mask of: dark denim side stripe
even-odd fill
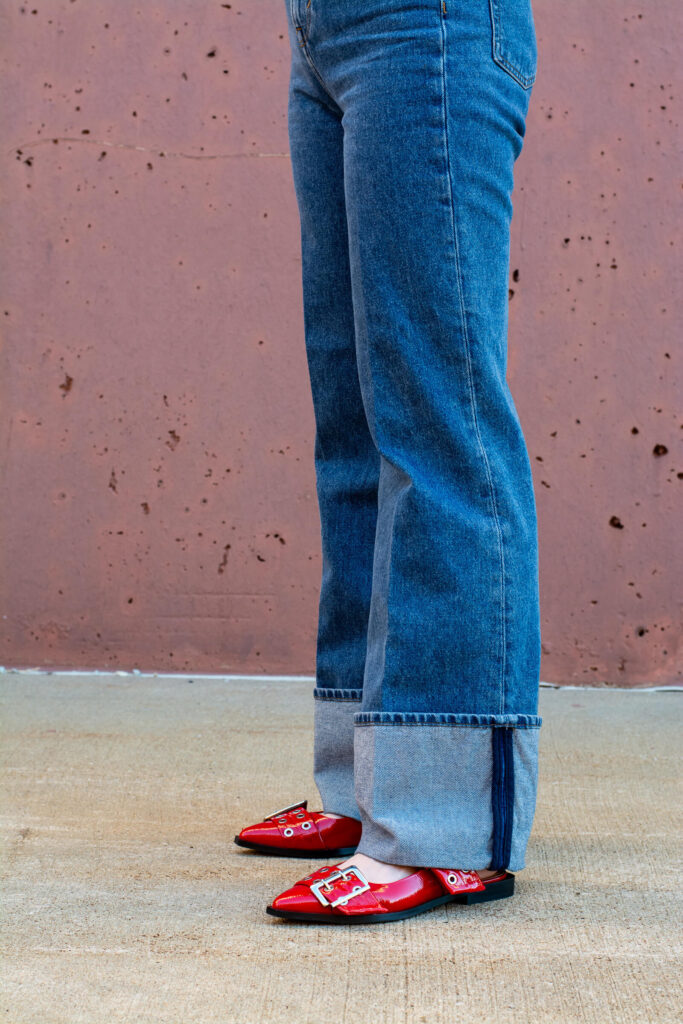
[[[493,821],[493,847],[491,868],[501,870],[506,869],[510,860],[512,840],[514,801],[513,729],[509,728],[494,728],[492,730],[492,799]]]

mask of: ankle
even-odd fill
[[[416,872],[420,868],[390,864],[377,860],[361,853],[357,853],[339,864],[339,868],[344,869],[352,865],[360,869],[369,882],[376,884],[388,883],[393,882]],[[482,869],[475,871],[481,880],[485,881],[499,874],[497,869]]]
[[[339,864],[339,868],[346,868],[352,865],[358,868],[369,881],[376,884],[385,884],[396,881],[413,873],[419,869],[415,867],[389,864],[378,860],[361,853],[357,853]]]

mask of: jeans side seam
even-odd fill
[[[469,334],[463,292],[462,271],[458,241],[455,206],[453,198],[454,184],[449,142],[448,123],[448,92],[446,68],[447,42],[447,32],[444,8],[442,4],[441,9],[441,61],[443,130],[448,181],[449,203],[453,244],[457,293],[463,331],[464,349],[470,402],[476,437],[484,464],[489,488],[491,508],[497,536],[501,568],[500,575],[500,658],[501,666],[499,690],[499,706],[502,714],[504,710],[505,702],[506,642],[505,631],[505,564],[502,535],[490,465],[480,432],[473,376]]]
[[[492,782],[491,791],[493,822],[493,834],[491,867],[500,870],[506,869],[510,861],[512,846],[514,807],[514,754],[512,742],[512,734],[509,730],[494,728],[492,732]]]

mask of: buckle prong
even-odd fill
[[[265,816],[264,820],[270,820],[279,816],[295,810],[307,808],[307,799],[285,807]]]

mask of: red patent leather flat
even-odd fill
[[[311,858],[336,856],[347,857],[354,853],[361,836],[361,822],[349,817],[331,818],[320,812],[309,812],[306,799],[268,815],[262,822],[245,827],[233,840],[237,845],[273,855]]]
[[[424,868],[392,883],[370,883],[354,864],[342,869],[333,865],[315,871],[275,898],[266,909],[268,914],[290,920],[334,924],[368,924],[402,920],[450,902],[473,904],[512,896],[514,891],[514,874],[504,871],[482,882],[476,871],[470,871]]]

